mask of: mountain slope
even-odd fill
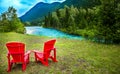
[[[27,21],[32,22],[30,21],[34,21],[38,19],[41,19],[45,16],[50,12],[52,12],[59,8],[63,8],[65,5],[70,6],[72,5],[79,8],[80,7],[88,8],[89,7],[93,7],[97,5],[100,5],[100,0],[66,0],[66,1],[62,3],[56,2],[50,4],[41,2],[37,4],[24,15],[19,18],[24,22]]]
[[[55,10],[59,7],[60,3],[58,2],[57,2],[50,4],[41,2],[37,4],[25,14],[19,18],[24,22],[27,21],[33,21],[39,18],[40,20],[42,18],[50,12],[54,11]]]

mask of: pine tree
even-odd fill
[[[70,16],[70,8],[67,6],[65,6],[65,11],[64,24],[64,28],[67,28],[69,24],[68,19]]]
[[[75,34],[76,29],[75,20],[73,16],[72,15],[68,18],[68,22],[66,23],[69,23],[68,27],[66,28],[68,33]]]

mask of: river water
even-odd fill
[[[79,40],[85,39],[81,36],[71,35],[58,30],[51,28],[53,29],[49,28],[45,28],[36,26],[31,26],[29,27],[25,27],[26,29],[26,34],[35,35],[40,36],[44,36],[58,38],[64,38],[77,39],[81,39]]]

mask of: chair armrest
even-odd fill
[[[31,52],[38,53],[42,53],[42,52],[35,50],[34,50]]]
[[[57,48],[54,48],[50,50],[55,50]]]
[[[25,56],[30,54],[31,52],[32,51],[27,51],[25,54]]]

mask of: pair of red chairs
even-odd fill
[[[27,51],[25,54],[25,44],[20,42],[10,42],[6,44],[7,48],[8,48],[8,52],[7,56],[8,60],[8,67],[7,71],[10,72],[12,67],[13,63],[18,64],[16,63],[21,63],[22,65],[22,70],[24,71],[26,68],[26,66],[29,62],[29,56],[31,52],[32,51]],[[45,51],[41,52],[34,50],[33,51],[35,55],[35,61],[41,61],[42,64],[46,66],[50,65],[48,63],[48,58],[50,58],[55,62],[57,62],[56,57],[56,47],[55,49],[54,45],[56,41],[55,39],[47,41],[44,43],[44,50]],[[53,55],[51,54],[52,52],[53,50]]]

